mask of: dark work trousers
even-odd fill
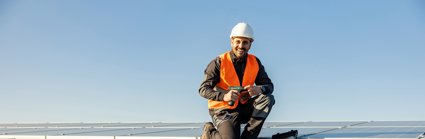
[[[275,102],[273,95],[266,95],[262,94],[251,99],[245,104],[238,104],[237,108],[233,110],[226,109],[214,110],[209,110],[213,123],[216,128],[215,130],[209,132],[210,138],[215,139],[256,139],[261,131],[262,126],[271,110],[271,109]],[[241,135],[241,130],[241,124],[246,124],[246,125]]]

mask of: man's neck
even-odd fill
[[[240,58],[235,55],[233,51],[230,51],[231,58],[233,62],[238,61],[240,61],[241,62],[246,60],[247,56],[247,54]]]

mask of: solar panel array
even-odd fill
[[[176,138],[182,139],[184,138],[195,139],[200,138],[202,131],[203,123],[164,123],[158,122],[156,123],[16,123],[0,124],[0,139],[123,139]],[[281,133],[293,130],[298,130],[300,138],[308,139],[343,138],[347,139],[358,138],[365,139],[369,138],[378,139],[386,139],[390,138],[397,139],[419,139],[425,131],[425,121],[356,121],[354,122],[266,122],[259,136],[261,138],[268,138],[277,133]]]

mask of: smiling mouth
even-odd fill
[[[236,50],[238,51],[236,52],[241,53],[246,52],[246,49],[242,48]]]

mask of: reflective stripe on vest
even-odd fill
[[[216,87],[218,87],[224,90],[228,90],[229,85],[230,86],[242,86],[253,85],[255,84],[255,80],[259,69],[259,66],[256,58],[254,55],[248,54],[247,59],[246,65],[243,77],[242,85],[241,85],[237,74],[232,61],[230,54],[230,52],[223,53],[225,54],[220,55],[221,62],[220,67],[220,80]],[[239,103],[239,99],[234,103],[234,105],[229,107],[228,102],[222,101],[218,101],[208,100],[208,108],[211,109],[235,109]]]

